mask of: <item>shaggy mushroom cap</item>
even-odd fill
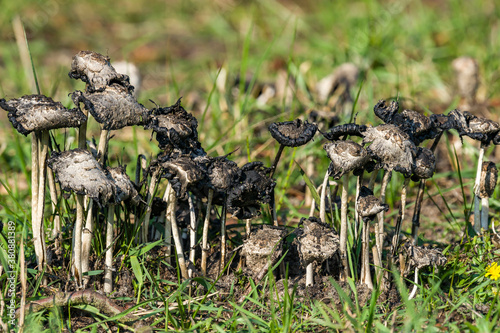
[[[365,132],[365,136],[363,140],[364,144],[372,142],[367,149],[368,153],[375,159],[376,159],[383,168],[387,170],[394,170],[401,173],[407,177],[411,175],[414,164],[414,160],[416,152],[416,146],[410,139],[408,135],[393,125],[389,124],[384,124],[374,127],[368,127]]]
[[[387,204],[385,204],[378,198],[373,195],[373,191],[365,186],[360,188],[360,193],[357,199],[357,211],[359,215],[365,222],[372,219],[376,217],[377,214],[383,211],[388,211],[389,207]]]
[[[407,272],[413,268],[421,269],[428,266],[441,266],[445,265],[447,261],[446,257],[442,255],[442,249],[435,249],[427,248],[416,246],[406,243],[403,248],[403,252],[406,256],[408,260],[407,263]]]
[[[108,173],[107,178],[114,182],[116,187],[116,203],[121,202],[130,199],[133,205],[137,205],[141,200],[141,199],[134,185],[127,174],[126,175],[125,169],[122,165],[118,167],[112,168],[108,167],[107,169]]]
[[[196,190],[194,185],[203,180],[206,174],[202,164],[190,155],[176,154],[172,154],[166,157],[159,163],[165,170],[164,177],[168,179],[173,189],[175,190],[177,198],[183,200],[187,199],[187,192],[191,190]]]
[[[62,190],[67,191],[73,191],[77,194],[82,195],[86,195],[99,203],[107,204],[114,201],[116,190],[115,183],[107,177],[99,162],[93,157],[89,151],[82,149],[74,149],[74,150],[59,152],[53,152],[48,162],[48,166],[54,171],[56,180],[60,183]]]
[[[102,125],[104,130],[116,130],[127,126],[142,125],[147,122],[149,115],[149,110],[135,100],[135,98],[122,86],[118,84],[113,84],[100,91],[92,93],[88,93],[77,91],[72,94],[72,98],[76,106],[79,102],[83,103],[95,119]]]
[[[335,141],[339,139],[343,136],[351,135],[361,137],[363,137],[364,133],[366,130],[366,125],[360,125],[353,123],[348,124],[344,124],[336,126],[332,128],[326,133],[322,133],[325,138],[330,141]]]
[[[16,130],[25,136],[34,131],[47,130],[61,128],[78,127],[87,120],[86,116],[78,109],[68,109],[63,106],[62,103],[53,101],[52,98],[41,95],[25,95],[20,98],[8,100],[0,99],[0,107],[8,112],[8,118]]]
[[[274,180],[268,176],[270,172],[270,168],[265,168],[261,162],[249,162],[241,168],[241,176],[239,180],[230,190],[227,196],[227,209],[232,215],[239,219],[248,219],[256,216],[260,214],[260,204],[271,203],[271,197],[273,194],[273,190],[276,184]]]
[[[333,229],[326,224],[321,222],[320,218],[312,217],[306,218],[302,218],[300,224],[304,225],[304,229],[296,228],[297,237],[293,240],[293,244],[297,247],[301,263],[305,267],[314,261],[318,265],[330,258],[338,251],[340,243],[339,238]]]
[[[282,122],[276,123],[272,123],[268,128],[273,138],[281,144],[285,146],[294,147],[302,146],[311,140],[315,134],[317,130],[317,126],[315,124],[301,121],[300,119],[297,119],[293,121]]]
[[[362,168],[365,163],[369,160],[369,156],[366,150],[362,146],[355,142],[350,140],[344,141],[336,141],[324,144],[324,149],[332,162],[329,167],[329,173],[335,179],[339,179],[344,175],[355,169]]]
[[[487,144],[491,142],[500,131],[500,126],[497,122],[484,118],[475,116],[466,111],[463,112],[457,109],[451,111],[448,116],[450,120],[448,126],[457,130],[461,137],[465,135],[475,140],[481,141],[482,143]]]
[[[80,79],[87,84],[87,92],[103,91],[105,88],[113,83],[116,83],[124,87],[129,93],[133,93],[134,87],[129,82],[129,77],[126,75],[117,73],[111,64],[109,58],[93,51],[79,51],[73,58],[71,70],[68,74],[70,78],[76,79]]]
[[[495,188],[498,180],[498,170],[495,164],[491,162],[484,161],[482,165],[481,177],[480,178],[479,197],[484,198],[488,198],[492,197]]]
[[[415,167],[413,170],[412,180],[417,181],[421,179],[427,179],[432,177],[435,171],[436,163],[436,159],[434,153],[430,149],[421,147],[417,147],[417,152],[415,160]]]
[[[375,104],[374,108],[374,112],[377,117],[378,117],[387,124],[391,124],[395,115],[398,112],[399,108],[399,103],[396,101],[391,101],[389,105],[387,105],[385,100],[380,100]]]

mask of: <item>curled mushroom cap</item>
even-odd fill
[[[101,166],[88,150],[81,149],[74,149],[74,150],[59,152],[53,152],[48,162],[49,167],[55,172],[56,179],[60,184],[62,189],[66,191],[73,191],[77,194],[86,195],[100,203],[106,204],[112,202],[115,196],[116,191],[116,187],[113,181],[108,178]]]
[[[379,161],[379,163],[385,170],[394,170],[402,173],[406,176],[410,176],[412,172],[416,150],[415,144],[411,141],[408,135],[393,125],[389,124],[384,124],[374,127],[368,127],[365,133],[363,143],[367,143],[371,142],[367,149],[368,153],[374,158]]]
[[[77,109],[67,109],[59,102],[55,102],[49,97],[42,95],[27,95],[20,98],[8,100],[0,99],[0,107],[8,111],[8,117],[15,129],[23,135],[27,135],[33,131],[46,130],[71,127],[79,127],[82,123],[86,121],[86,117],[82,112]]]
[[[334,179],[339,179],[344,175],[355,169],[361,168],[369,159],[368,153],[362,146],[355,142],[350,140],[344,141],[336,141],[324,144],[324,148],[331,161],[332,161],[329,168],[330,175],[334,177]]]
[[[141,201],[141,199],[134,185],[126,173],[124,167],[121,166],[113,168],[108,167],[107,170],[108,172],[107,177],[115,183],[116,189],[116,203],[121,202],[130,199],[133,204],[136,205]]]
[[[396,101],[391,101],[388,106],[385,100],[380,100],[375,104],[374,109],[374,111],[375,115],[381,119],[385,123],[390,124],[397,113],[399,109],[399,103]]]
[[[412,180],[417,181],[421,179],[427,179],[432,177],[435,171],[436,163],[436,159],[434,153],[430,149],[422,147],[417,147],[417,152],[415,160],[415,167],[413,171]]]
[[[126,126],[141,125],[147,122],[149,115],[149,110],[135,100],[135,98],[122,86],[117,84],[113,84],[100,91],[92,93],[88,93],[77,91],[72,94],[72,99],[77,106],[81,101],[96,120],[102,125],[104,130],[113,130],[120,129]]]
[[[482,169],[481,174],[479,192],[479,197],[484,198],[488,198],[492,197],[495,188],[498,180],[498,170],[496,166],[493,162],[484,161],[482,165]]]
[[[447,261],[446,257],[442,255],[442,249],[435,249],[427,248],[416,246],[406,243],[402,250],[408,258],[408,270],[414,268],[421,269],[428,266],[443,266]]]
[[[373,191],[365,186],[360,188],[360,193],[357,199],[357,211],[359,215],[364,221],[371,220],[376,217],[377,214],[383,211],[388,211],[389,207],[387,204],[385,204],[378,198],[373,195]]]
[[[186,200],[188,190],[195,190],[194,186],[205,177],[205,171],[201,163],[199,163],[196,159],[189,155],[176,154],[172,154],[161,161],[161,165],[165,170],[165,176],[170,182],[172,187],[175,191],[178,198],[182,200]]]
[[[297,120],[284,122],[272,123],[268,128],[273,138],[281,144],[285,146],[293,147],[297,147],[305,144],[310,141],[313,137],[317,130],[317,125],[310,123],[301,121],[300,119],[295,119]]]
[[[235,162],[229,160],[224,156],[221,157],[209,158],[210,161],[207,167],[208,175],[210,182],[210,186],[219,191],[228,192],[234,184],[240,179],[241,174],[241,170]]]
[[[360,137],[363,137],[363,134],[366,129],[366,125],[360,125],[353,123],[348,124],[344,124],[335,126],[325,133],[322,133],[327,140],[334,141],[338,140],[341,136],[352,135]]]
[[[475,140],[481,141],[482,143],[489,144],[500,131],[500,126],[497,122],[481,117],[474,116],[469,112],[456,109],[449,113],[448,117],[449,119],[448,127],[453,128],[458,131],[460,136],[466,135]]]
[[[298,228],[296,232],[298,234],[293,242],[297,247],[301,263],[305,267],[314,261],[318,265],[330,258],[338,251],[340,242],[338,236],[333,229],[316,217],[310,217],[308,218],[302,218],[300,223],[304,225],[303,229]]]
[[[270,203],[274,188],[276,184],[273,179],[268,177],[270,169],[263,166],[263,163],[259,162],[252,162],[245,165],[241,168],[242,173],[239,180],[230,190],[227,197],[227,209],[234,216],[240,219],[248,219],[256,216],[260,214],[260,204]]]
[[[88,92],[103,91],[105,88],[113,83],[117,83],[125,88],[129,93],[133,92],[134,87],[130,85],[128,76],[126,75],[117,73],[111,64],[109,58],[93,51],[79,51],[73,58],[71,70],[68,74],[70,78],[79,79],[88,84],[87,89]]]

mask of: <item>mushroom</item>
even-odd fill
[[[369,252],[369,222],[373,220],[380,212],[388,211],[389,206],[373,195],[373,191],[363,185],[360,190],[359,195],[357,198],[357,210],[358,214],[363,221],[361,264],[361,283],[364,283],[368,288],[373,289],[373,284],[370,273]]]
[[[312,217],[306,218],[302,218],[299,224],[303,224],[304,228],[302,229],[298,228],[294,231],[297,235],[292,244],[296,245],[299,255],[301,264],[306,268],[306,286],[312,286],[314,282],[313,274],[314,270],[314,265],[318,266],[327,259],[332,258],[339,248],[339,239],[332,228],[326,224],[321,222],[318,218]]]
[[[37,258],[38,270],[43,271],[46,262],[45,235],[43,221],[44,217],[45,187],[46,182],[45,178],[47,162],[46,163],[49,143],[49,130],[53,129],[71,127],[77,127],[86,121],[86,116],[77,109],[67,109],[59,102],[52,101],[52,98],[41,95],[26,95],[19,98],[10,100],[0,99],[0,107],[8,112],[8,118],[16,130],[25,136],[32,132],[32,224],[36,258]]]
[[[347,228],[348,230],[347,217],[348,173],[354,170],[363,167],[369,158],[367,151],[359,144],[351,140],[342,141],[340,140],[324,144],[324,148],[331,161],[327,174],[337,180],[344,176],[342,189],[341,204],[340,248],[340,251],[347,277],[348,272],[347,257]],[[321,203],[321,220],[325,222],[324,203],[324,196],[326,185],[324,182],[323,184]]]
[[[482,165],[482,169],[481,173],[479,191],[479,196],[481,199],[481,217],[480,219],[481,223],[480,227],[476,223],[477,219],[475,219],[474,229],[478,234],[481,230],[481,228],[485,230],[489,230],[489,221],[488,217],[489,213],[489,198],[492,196],[497,183],[498,177],[498,170],[496,166],[493,162],[489,162],[485,161]]]
[[[82,264],[84,260],[89,260],[82,256],[82,239],[83,217],[84,212],[83,203],[85,195],[99,203],[108,203],[113,201],[116,193],[116,186],[106,175],[102,167],[92,155],[89,151],[81,149],[73,149],[75,150],[66,151],[59,153],[53,152],[48,162],[49,167],[55,172],[55,179],[60,183],[62,191],[73,191],[77,196],[77,212],[73,235],[72,271],[78,287],[82,287],[82,277],[83,271]]]
[[[107,178],[114,182],[116,189],[116,194],[114,203],[109,204],[106,226],[106,243],[105,266],[103,291],[107,294],[112,293],[113,283],[112,277],[113,265],[113,247],[114,225],[114,221],[115,205],[128,199],[133,205],[137,205],[141,200],[133,184],[125,171],[125,167],[120,166],[115,168],[107,168]]]

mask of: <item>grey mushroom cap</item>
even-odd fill
[[[54,171],[56,180],[60,183],[61,187],[64,191],[73,191],[77,194],[86,195],[100,204],[107,204],[114,201],[116,191],[116,187],[113,181],[108,178],[101,166],[88,150],[80,149],[74,149],[74,150],[59,152],[53,152],[48,162],[49,167]]]
[[[448,127],[456,129],[460,136],[468,136],[473,139],[486,144],[490,143],[500,131],[500,124],[494,121],[482,117],[478,117],[466,111],[462,111],[455,109],[450,112],[448,116],[449,120]]]
[[[378,198],[373,195],[373,191],[368,188],[364,186],[360,189],[360,193],[357,199],[357,211],[360,217],[365,221],[372,220],[379,213],[383,211],[388,211],[389,207],[387,204],[385,204]]]
[[[268,128],[273,138],[281,144],[285,146],[293,147],[297,147],[305,144],[311,140],[314,136],[317,130],[317,125],[312,123],[304,122],[299,119],[295,119],[297,120],[284,122],[272,123]]]
[[[95,119],[102,125],[104,130],[116,130],[127,126],[142,125],[147,122],[149,115],[149,110],[135,100],[135,99],[123,86],[116,84],[109,85],[102,91],[92,93],[88,93],[77,91],[72,94],[72,98],[75,104],[83,103]]]
[[[390,171],[394,170],[403,173],[407,178],[411,175],[414,165],[414,161],[416,153],[416,145],[410,140],[409,136],[394,125],[388,124],[384,124],[374,127],[368,127],[365,132],[365,136],[363,140],[363,144],[371,143],[367,148],[368,153],[375,159],[376,159],[383,168]]]
[[[403,253],[405,253],[408,258],[408,270],[412,268],[422,269],[422,268],[430,266],[441,266],[445,265],[447,261],[446,257],[442,255],[442,249],[435,249],[427,248],[416,246],[406,243],[403,249]]]
[[[427,179],[432,177],[435,171],[436,165],[436,159],[434,153],[430,149],[423,147],[417,147],[417,152],[415,160],[415,167],[413,171],[412,179],[415,181],[422,179]]]
[[[48,130],[60,128],[78,127],[87,120],[86,116],[78,109],[67,109],[59,102],[55,102],[52,98],[41,95],[26,95],[19,98],[10,100],[0,99],[0,107],[7,111],[9,120],[17,131],[26,136],[33,131]]]
[[[134,185],[125,171],[125,168],[121,166],[113,168],[108,167],[107,170],[108,172],[107,177],[115,183],[116,189],[116,195],[115,202],[119,203],[128,199],[129,199],[133,205],[137,205],[141,202],[141,198],[138,193]]]
[[[196,190],[195,185],[203,180],[206,172],[201,163],[189,155],[180,155],[172,154],[171,156],[167,156],[160,164],[165,170],[163,175],[168,179],[178,198],[183,200],[187,199],[187,192],[190,191]]]
[[[492,197],[494,191],[498,180],[498,170],[496,166],[493,162],[484,161],[482,165],[482,169],[480,178],[479,197],[484,198],[488,198]]]
[[[109,57],[104,56],[98,53],[91,51],[81,51],[72,58],[71,70],[68,74],[71,79],[80,79],[87,84],[87,92],[103,91],[105,88],[113,83],[116,83],[124,87],[129,93],[133,93],[134,87],[129,82],[129,77],[126,75],[117,73],[113,66],[111,65]]]
[[[320,219],[313,217],[309,217],[308,219],[302,218],[300,222],[304,225],[304,229],[296,229],[297,236],[293,242],[297,248],[302,265],[305,267],[311,263],[321,264],[324,261],[334,256],[338,250],[340,245],[339,237],[331,227],[320,221]]]
[[[366,150],[359,144],[351,140],[341,141],[328,142],[324,145],[324,149],[332,162],[331,163],[329,169],[330,175],[334,177],[334,179],[339,179],[344,175],[355,169],[362,168],[365,163],[369,160],[369,156]]]
[[[232,186],[234,186],[240,178],[242,172],[235,162],[229,160],[224,156],[221,157],[209,158],[210,162],[208,166],[208,176],[210,181],[210,185],[217,190],[226,192],[230,190]]]

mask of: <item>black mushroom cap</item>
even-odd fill
[[[87,93],[78,91],[74,92],[71,96],[76,106],[81,102],[84,104],[86,109],[90,112],[97,122],[102,124],[104,130],[116,130],[127,126],[140,125],[147,123],[149,116],[149,110],[135,100],[135,99],[123,86],[116,84],[112,84],[101,91],[91,93]]]
[[[304,227],[303,229],[297,228],[296,231],[297,237],[294,239],[292,244],[296,246],[299,256],[301,264],[305,267],[314,262],[318,265],[324,261],[334,256],[338,250],[340,245],[339,237],[331,227],[324,223],[319,218],[313,217],[306,218],[302,218],[300,222]]]
[[[460,136],[468,136],[473,139],[480,141],[485,144],[490,143],[497,135],[500,131],[500,126],[497,122],[484,118],[475,116],[469,112],[456,109],[451,111],[448,115],[449,120],[446,124],[447,127],[457,130]]]
[[[365,186],[361,187],[359,195],[357,199],[357,211],[360,217],[365,221],[372,220],[379,213],[383,211],[388,211],[389,207],[387,204],[385,204],[378,198],[373,195],[373,191]]]
[[[359,144],[351,140],[344,141],[340,140],[339,141],[329,142],[324,145],[324,149],[331,161],[329,168],[330,175],[335,179],[340,179],[345,174],[356,169],[362,168],[369,159],[370,158],[366,150]]]
[[[194,158],[190,155],[173,153],[173,154],[166,156],[160,161],[160,165],[164,168],[164,177],[168,179],[178,198],[182,200],[187,199],[187,192],[192,191],[196,192],[198,189],[196,186],[199,182],[203,180],[206,175],[206,171],[203,166],[203,164],[198,161],[196,157]]]
[[[80,79],[87,84],[87,92],[103,91],[108,86],[114,83],[116,83],[124,87],[129,93],[133,93],[134,87],[130,83],[127,75],[117,73],[113,66],[111,65],[109,57],[104,56],[98,53],[91,51],[81,51],[74,56],[72,61],[71,70],[68,74],[70,78],[76,79]]]
[[[107,169],[108,173],[107,174],[108,179],[112,180],[115,184],[116,188],[116,196],[115,201],[118,203],[126,200],[130,200],[133,205],[137,205],[142,201],[134,185],[125,171],[125,167],[120,166],[118,167],[110,168],[109,166]]]
[[[274,188],[276,184],[274,180],[269,177],[270,168],[264,167],[262,162],[251,162],[244,165],[241,169],[242,172],[239,181],[232,187],[227,196],[227,209],[234,216],[239,219],[248,219],[256,216],[260,214],[260,205],[263,204],[270,203]]]
[[[61,128],[78,127],[87,120],[86,116],[78,109],[68,109],[63,106],[62,103],[53,101],[52,98],[41,95],[26,95],[19,98],[10,100],[0,99],[0,107],[7,111],[9,120],[17,131],[25,136],[34,131],[47,130]]]
[[[447,261],[446,257],[442,255],[442,250],[437,248],[436,249],[428,248],[421,247],[412,245],[407,242],[403,248],[403,254],[407,257],[407,261],[408,265],[406,267],[405,275],[412,269],[421,269],[425,267],[432,266],[441,266],[445,265]]]
[[[391,124],[393,121],[394,116],[396,115],[399,109],[399,104],[396,100],[391,101],[388,106],[385,100],[380,100],[375,104],[374,109],[374,111],[375,115],[381,119],[384,123]]]
[[[360,125],[353,123],[349,124],[344,124],[335,126],[325,133],[322,133],[325,138],[330,141],[335,141],[339,139],[343,136],[350,135],[354,136],[363,137],[363,133],[366,131],[367,125]]]
[[[64,151],[60,153],[56,152],[52,152],[50,159],[48,161],[48,165],[55,173],[56,180],[60,183],[62,190],[67,191],[73,191],[77,194],[82,195],[86,195],[100,204],[106,204],[114,202],[116,194],[116,187],[114,182],[107,177],[105,172],[98,162],[89,151],[82,149],[76,149],[68,151]]]
[[[380,166],[387,170],[394,170],[401,173],[406,177],[410,176],[413,168],[416,151],[416,146],[410,139],[408,135],[395,126],[390,124],[385,124],[374,127],[368,127],[365,132],[365,136],[363,140],[364,144],[372,142],[367,148],[368,153],[376,160],[378,161]]]
[[[411,177],[413,181],[417,181],[421,179],[427,179],[432,177],[435,171],[436,165],[436,159],[434,154],[431,149],[423,147],[417,147],[417,152],[415,160],[415,166]]]
[[[492,197],[495,188],[498,180],[498,170],[496,166],[493,162],[483,161],[480,179],[479,193],[479,197],[484,198],[488,198]]]
[[[228,159],[227,156],[213,157],[206,156],[205,158],[200,158],[206,169],[206,180],[203,185],[203,193],[206,195],[210,189],[214,191],[213,198],[213,203],[217,205],[224,205],[228,193],[240,180],[242,172],[235,162]]]
[[[311,140],[315,134],[317,130],[317,125],[312,123],[304,122],[299,119],[295,119],[297,120],[292,121],[273,123],[269,125],[268,129],[274,139],[278,141],[281,145],[292,147],[297,147],[305,144]]]

